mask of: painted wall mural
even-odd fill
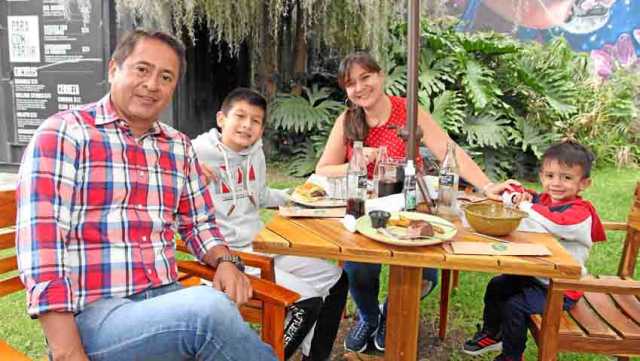
[[[450,0],[447,4],[448,11],[464,20],[459,29],[467,31],[486,29],[512,33],[519,38],[540,41],[546,41],[557,36],[563,36],[575,50],[589,52],[594,61],[596,73],[605,78],[611,74],[612,69],[619,66],[640,71],[640,0]]]

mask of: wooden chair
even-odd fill
[[[606,230],[626,231],[623,251],[617,276],[585,277],[579,280],[553,279],[550,283],[546,307],[543,316],[537,315],[532,316],[531,331],[539,347],[539,360],[554,361],[560,351],[614,355],[620,360],[629,360],[629,356],[640,356],[640,282],[632,279],[640,247],[640,181],[636,187],[634,200],[627,223],[605,223]],[[574,290],[585,291],[584,295],[574,307],[567,312],[562,312],[563,294],[566,290]]]
[[[15,249],[15,235],[16,208],[15,191],[0,191],[0,251],[7,249]],[[17,271],[17,263],[16,256],[9,256],[0,259],[0,298],[16,292],[21,291],[24,289],[22,284],[17,275],[13,274]],[[0,341],[0,360],[5,360],[26,361],[30,360],[27,356],[14,349],[1,339]]]
[[[233,253],[241,257],[246,265],[261,269],[260,278],[249,276],[253,290],[253,298],[246,304],[240,307],[240,311],[244,319],[248,322],[261,325],[261,336],[263,341],[271,345],[280,360],[284,360],[284,323],[287,309],[299,298],[299,294],[275,284],[275,275],[273,259],[270,257],[256,254],[234,251]],[[212,280],[216,270],[197,261],[183,261],[177,261],[181,282],[188,285],[199,284],[201,279]],[[177,243],[178,250],[182,252],[189,252],[184,244],[180,239]]]
[[[262,339],[271,345],[279,358],[284,359],[283,339],[284,335],[284,320],[287,307],[299,298],[298,294],[273,283],[275,276],[273,269],[273,263],[272,258],[250,254],[243,254],[242,257],[246,264],[260,268],[262,272],[262,279],[251,277],[251,283],[254,290],[254,296],[247,305],[241,307],[241,313],[247,321],[261,324]],[[15,248],[15,231],[16,209],[15,191],[0,191],[0,251]],[[5,274],[17,271],[17,261],[15,256],[0,258],[0,297],[23,290],[23,285],[17,276],[6,277]],[[199,281],[195,276],[211,280],[216,270],[194,261],[179,261],[178,266],[181,273],[181,281],[192,285]],[[0,360],[23,361],[30,360],[27,356],[12,348],[4,341],[0,340]],[[179,245],[180,249],[185,250],[184,245]]]

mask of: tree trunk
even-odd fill
[[[305,34],[304,25],[304,13],[300,1],[296,1],[296,18],[295,39],[293,55],[293,83],[291,91],[293,95],[302,95],[302,87],[304,84],[308,51],[308,47]]]
[[[269,100],[273,99],[273,98],[277,92],[277,83],[276,81],[278,69],[276,55],[276,49],[277,43],[274,38],[271,29],[271,20],[269,17],[269,10],[267,2],[263,2],[262,26],[260,44],[253,44],[262,48],[261,58],[256,62],[259,64],[256,85],[262,94],[264,96]]]

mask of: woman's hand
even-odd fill
[[[370,147],[363,147],[363,153],[367,164],[376,162],[378,152],[378,148]]]
[[[511,179],[506,181],[498,184],[492,183],[487,183],[482,190],[485,196],[490,199],[498,201],[502,200],[501,196],[504,191],[508,191],[512,192],[516,191],[516,187],[521,189],[521,185],[518,181]]]

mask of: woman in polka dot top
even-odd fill
[[[368,163],[368,176],[372,177],[378,147],[386,145],[388,154],[394,158],[406,158],[406,148],[405,141],[397,135],[397,129],[406,127],[406,98],[385,95],[383,88],[384,75],[380,67],[369,54],[360,52],[347,56],[341,63],[338,76],[339,85],[346,91],[350,105],[349,109],[340,115],[333,126],[323,153],[316,167],[316,174],[327,176],[340,176],[346,174],[348,161],[352,154],[354,140],[362,140],[364,145],[364,154]],[[344,268],[349,277],[350,292],[358,308],[360,317],[345,339],[345,348],[351,351],[360,352],[366,349],[369,339],[374,338],[374,344],[378,350],[384,351],[386,307],[378,307],[378,300],[380,265],[352,262],[346,262]],[[423,135],[422,142],[441,162],[445,155],[447,144],[451,140],[426,111],[420,109],[418,113],[418,125]],[[457,158],[462,177],[481,190],[490,191],[492,197],[499,199],[500,186],[494,186],[478,166],[461,148],[457,148]],[[423,269],[423,297],[436,285],[438,277],[437,270]],[[423,160],[418,156],[415,161],[419,170],[423,168]]]

